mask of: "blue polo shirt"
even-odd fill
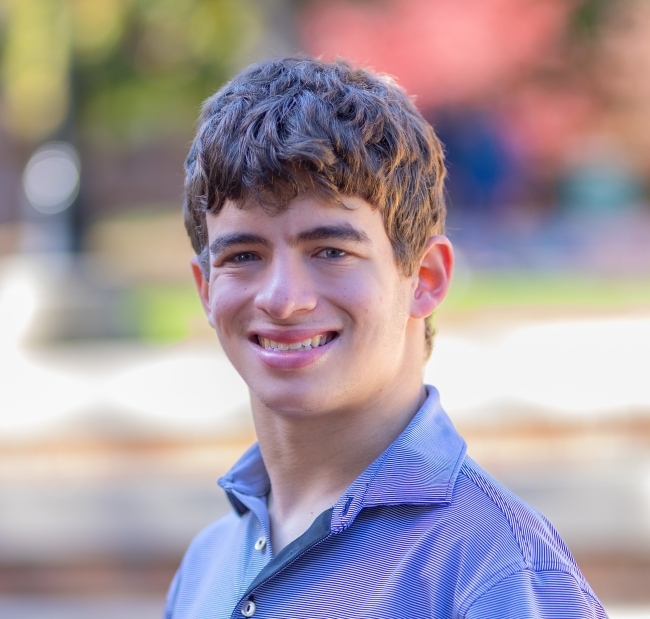
[[[165,619],[239,619],[243,617],[295,619],[402,618],[468,619],[569,619],[606,618],[606,614],[551,523],[503,487],[466,456],[466,445],[440,406],[437,390],[428,386],[428,398],[404,432],[356,480],[332,507],[320,515],[303,535],[274,555],[271,547],[266,499],[271,485],[257,444],[248,450],[220,482],[234,507],[231,513],[202,531],[192,542],[171,585],[165,612]]]

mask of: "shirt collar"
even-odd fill
[[[342,530],[348,527],[362,508],[373,506],[407,504],[426,505],[447,504],[451,501],[452,490],[466,451],[465,443],[440,405],[438,390],[427,385],[427,399],[406,428],[397,438],[351,485],[334,506],[332,517],[332,531]],[[219,482],[226,491],[236,511],[242,515],[246,510],[247,497],[259,499],[269,493],[270,481],[260,453],[259,446],[255,443]]]
[[[261,455],[259,444],[255,443],[247,450],[226,474],[218,480],[218,484],[225,490],[234,509],[241,515],[250,509],[248,497],[259,499],[265,497],[270,490],[270,480]]]

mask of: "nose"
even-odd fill
[[[265,270],[264,276],[255,297],[255,307],[265,312],[268,316],[278,320],[284,320],[298,314],[313,310],[317,303],[317,296],[307,268],[298,257],[285,256],[276,258]]]

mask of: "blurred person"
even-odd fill
[[[423,366],[432,349],[433,332],[429,318],[448,292],[454,256],[444,232],[444,165],[441,144],[406,94],[391,79],[339,62],[327,64],[304,57],[264,61],[241,72],[206,102],[186,163],[184,215],[196,255],[191,266],[203,306],[227,356],[248,385],[258,440],[219,482],[232,504],[232,512],[200,533],[191,544],[168,591],[166,619],[217,617],[301,617],[574,618],[607,616],[554,528],[545,518],[500,485],[466,455],[466,445],[441,407],[436,389],[423,384]]]

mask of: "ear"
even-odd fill
[[[201,268],[198,256],[195,256],[191,259],[190,264],[191,268],[198,294],[209,323],[214,328],[209,309],[209,282],[205,277],[202,269]]]
[[[415,288],[411,305],[411,318],[425,318],[431,315],[443,300],[449,289],[454,260],[453,249],[449,240],[444,235],[438,235],[430,238],[425,248],[417,271],[413,274]]]

